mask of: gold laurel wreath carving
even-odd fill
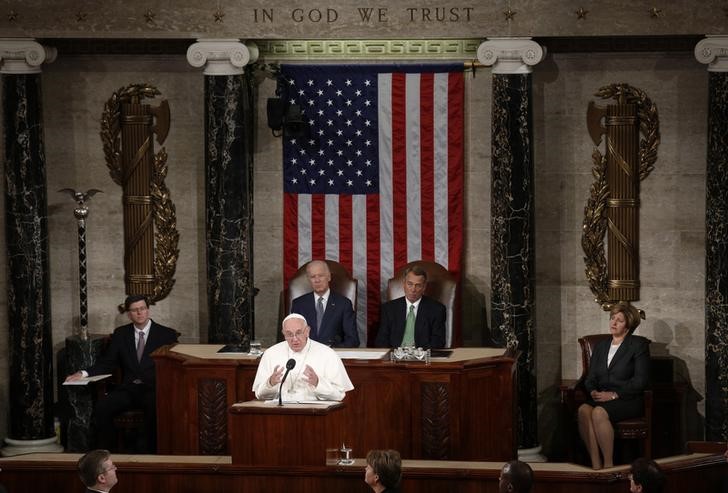
[[[591,186],[590,195],[585,206],[582,237],[582,248],[584,252],[585,270],[587,280],[596,302],[605,307],[609,306],[607,266],[604,243],[607,226],[607,202],[609,194],[606,178],[606,156],[602,155],[597,147],[592,154],[592,172],[595,180]],[[660,141],[658,109],[644,91],[623,83],[601,87],[594,95],[603,99],[620,99],[637,105],[642,137],[639,144],[640,181],[644,180],[653,170],[657,157],[657,151]]]
[[[174,276],[179,253],[179,236],[176,223],[176,208],[170,197],[170,192],[165,183],[167,172],[167,150],[163,147],[154,155],[154,166],[151,185],[155,238],[154,253],[154,284],[153,291],[150,295],[150,302],[155,302],[167,297],[175,282]],[[102,113],[100,134],[107,165],[112,180],[119,186],[123,186],[121,164],[121,140],[119,120],[121,103],[133,98],[153,98],[162,94],[157,88],[146,84],[132,84],[116,90],[106,102]]]

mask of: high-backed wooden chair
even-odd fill
[[[612,338],[611,334],[595,334],[584,336],[578,339],[581,348],[582,366],[582,375],[574,385],[561,385],[562,402],[566,415],[572,417],[567,420],[567,426],[569,453],[569,458],[574,461],[576,448],[580,446],[580,438],[574,422],[578,407],[587,400],[587,396],[584,381],[588,375],[592,354],[595,347],[599,342]],[[652,413],[653,395],[651,390],[644,390],[644,412],[643,416],[618,422],[614,424],[615,439],[626,440],[637,440],[639,444],[640,456],[650,459],[652,455]]]
[[[351,301],[355,312],[357,308],[357,279],[353,278],[349,272],[338,262],[331,260],[325,260],[331,273],[330,289],[335,292],[347,298]],[[282,303],[281,320],[290,313],[290,308],[294,299],[312,291],[307,275],[306,270],[308,262],[299,267],[295,274],[289,281],[288,289],[283,291],[282,296]]]
[[[404,288],[403,284],[406,270],[415,265],[421,267],[427,274],[427,283],[425,291],[425,295],[436,300],[445,305],[447,311],[446,330],[446,343],[445,347],[452,347],[453,343],[453,335],[459,332],[455,328],[456,319],[455,315],[456,305],[457,283],[455,277],[444,267],[436,262],[419,260],[411,262],[398,271],[396,275],[388,280],[387,293],[387,300],[392,300],[404,296]]]

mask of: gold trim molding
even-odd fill
[[[451,39],[407,40],[403,39],[383,40],[274,40],[270,41],[256,40],[261,58],[272,60],[342,60],[421,59],[473,60],[477,58],[477,50],[482,41],[479,37],[468,39]]]

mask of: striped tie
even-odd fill
[[[142,358],[145,346],[144,333],[143,331],[138,331],[139,337],[136,349],[137,356],[137,360],[140,362]]]
[[[411,346],[415,345],[414,337],[415,327],[415,322],[416,316],[414,310],[415,309],[414,305],[410,305],[409,311],[406,320],[405,329],[402,344],[403,347]]]

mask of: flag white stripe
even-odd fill
[[[406,107],[406,156],[407,224],[407,262],[422,259],[421,226],[421,204],[420,200],[421,190],[420,168],[421,160],[420,98],[420,74],[407,74],[405,79],[406,83],[405,95]]]
[[[368,301],[366,288],[367,284],[367,223],[366,219],[367,215],[367,197],[364,195],[352,195],[352,237],[353,246],[352,257],[352,274],[358,281],[356,314],[357,312],[357,327],[359,336],[360,346],[366,346],[367,340],[367,301]]]
[[[325,194],[325,251],[326,259],[333,260],[338,262],[340,249],[339,246],[339,195]]]
[[[391,74],[379,74],[378,79],[378,130],[380,205],[380,290],[383,300],[386,295],[387,280],[393,276],[394,263],[393,254],[393,219],[392,202],[393,198],[392,167],[392,124],[391,103],[392,99],[391,80]]]
[[[449,73],[437,73],[434,78],[433,96],[434,100],[434,243],[434,256],[436,261],[447,268],[449,255],[448,192],[448,87]]]
[[[298,265],[300,266],[304,263],[309,261],[312,257],[312,196],[308,194],[298,194]]]

